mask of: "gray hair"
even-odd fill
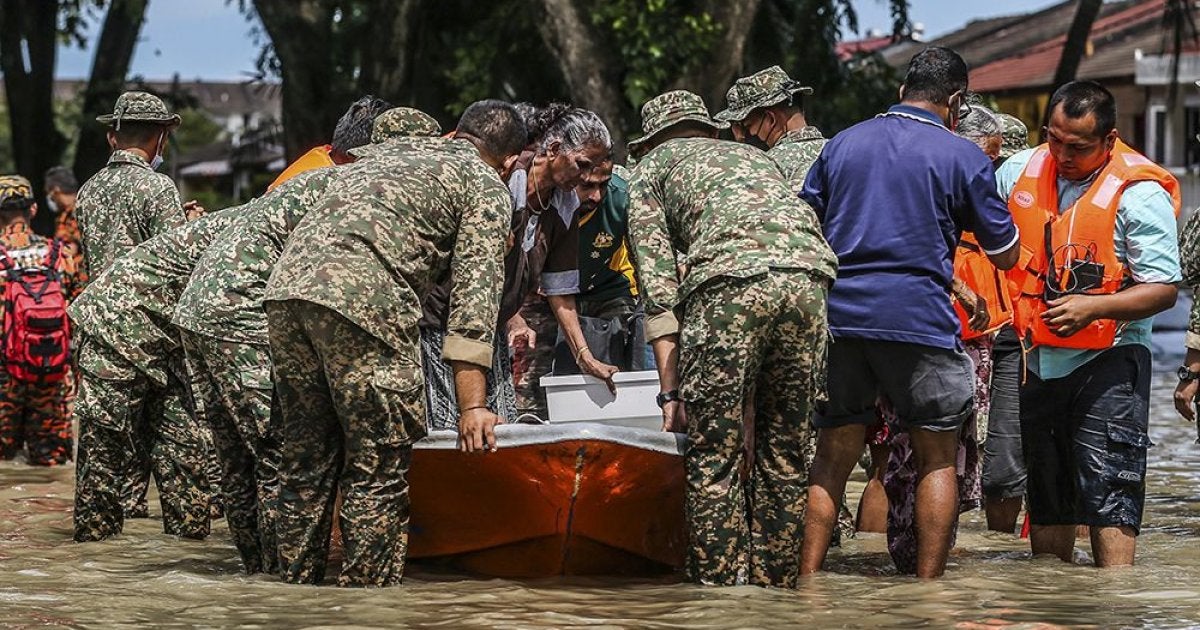
[[[610,152],[612,148],[612,139],[607,127],[597,114],[591,111],[559,103],[554,103],[533,113],[527,120],[530,129],[531,143],[539,153],[545,152],[550,145],[558,141],[566,151],[578,151],[590,146],[600,145]]]
[[[1003,127],[995,112],[983,105],[973,104],[970,113],[959,121],[955,134],[978,144],[988,138],[1002,136]]]
[[[75,194],[78,190],[78,185],[77,180],[72,170],[64,166],[54,166],[47,170],[44,176],[45,187],[48,191],[51,188],[56,187],[65,194]]]

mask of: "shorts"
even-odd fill
[[[993,366],[991,386],[991,404],[989,413],[986,440],[983,444],[982,487],[985,497],[991,499],[1008,499],[1024,496],[1027,476],[1024,456],[1021,445],[1021,429],[1019,400],[1023,358],[1021,346],[1011,326],[1005,326],[998,335],[993,350]]]
[[[1036,525],[1087,525],[1095,527],[1127,526],[1139,532],[1144,506],[1147,459],[1151,356],[1146,346],[1130,345],[1111,348],[1065,377],[1043,381],[1030,372],[1021,390],[1020,406],[1023,448],[1028,469],[1027,493],[1031,522]]]
[[[828,401],[819,407],[814,423],[817,428],[833,428],[856,424],[870,426],[876,421],[875,402],[881,394],[887,398],[905,427],[939,432],[959,430],[962,424],[973,417],[975,371],[971,360],[962,349],[947,349],[911,343],[854,338],[834,338],[828,349]]]

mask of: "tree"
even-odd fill
[[[97,44],[87,85],[84,92],[73,170],[81,182],[104,167],[110,152],[106,137],[107,127],[95,121],[96,116],[111,112],[114,102],[125,89],[126,80],[149,0],[111,0]]]
[[[59,2],[47,0],[0,0],[0,70],[3,74],[5,95],[8,107],[13,161],[17,171],[31,180],[37,192],[43,190],[43,177],[46,170],[56,165],[68,141],[55,125],[53,101],[54,73],[58,35]]]
[[[1102,8],[1103,0],[1080,0],[1070,27],[1067,34],[1060,60],[1055,73],[1052,91],[1075,79],[1080,64],[1087,51],[1092,27]]]

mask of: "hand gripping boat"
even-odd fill
[[[505,424],[496,428],[498,451],[468,455],[458,451],[455,431],[436,431],[416,445],[410,472],[411,517],[409,559],[438,560],[468,572],[497,577],[541,577],[571,575],[655,575],[681,568],[686,548],[683,451],[686,439],[681,434],[664,433],[626,415],[603,422],[562,421],[551,402],[551,416],[557,421],[546,425]],[[634,372],[617,381],[618,397],[632,393],[631,387],[622,388],[622,380],[637,378]],[[599,407],[614,398],[605,389],[602,394],[592,393]],[[588,377],[553,377],[578,380],[590,388],[598,382]]]

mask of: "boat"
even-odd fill
[[[466,454],[458,451],[456,431],[435,431],[415,446],[409,477],[411,506],[409,559],[420,564],[433,564],[484,576],[510,578],[535,578],[561,576],[653,576],[672,572],[682,568],[687,540],[684,507],[684,435],[642,427],[620,426],[620,418],[609,422],[566,422],[537,425],[513,424],[496,427],[497,450],[481,454]]]

